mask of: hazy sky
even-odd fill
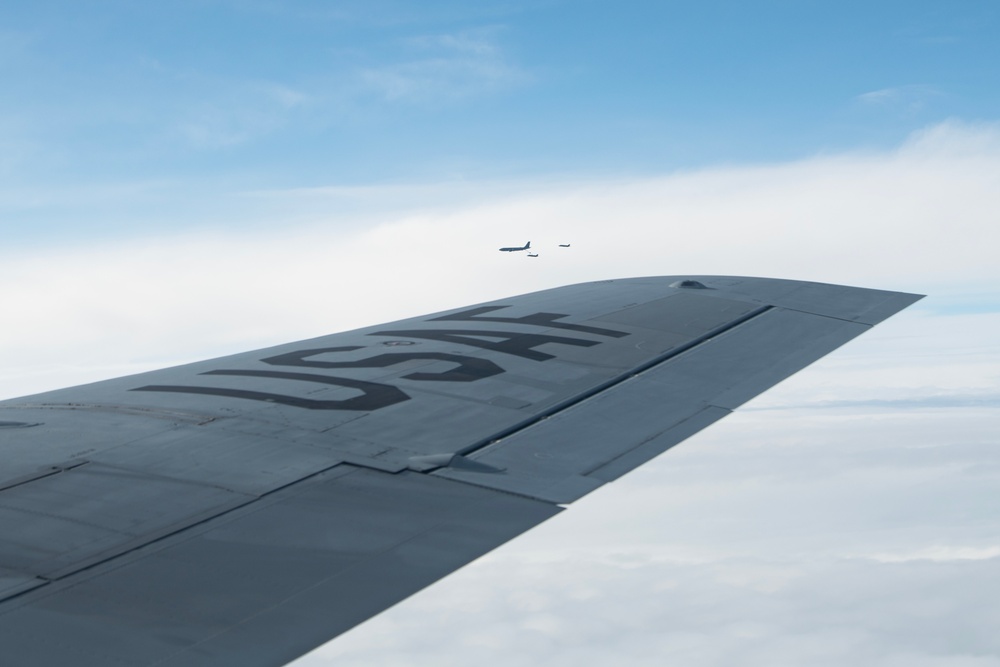
[[[0,216],[18,227],[18,240],[108,237],[232,225],[271,226],[285,208],[252,198],[255,193],[294,188],[525,179],[533,182],[582,174],[615,178],[733,163],[782,161],[843,150],[891,148],[919,129],[948,118],[991,122],[1000,101],[1000,6],[991,0],[954,2],[918,0],[811,2],[787,0],[613,3],[597,0],[488,1],[178,0],[167,3],[101,0],[86,3],[8,0],[0,9],[0,175]]]
[[[579,665],[1000,667],[1000,261],[1000,5],[994,2],[600,2],[300,2],[184,0],[160,3],[7,1],[0,6],[0,275],[0,396],[10,397],[579,281],[640,275],[737,274],[816,280],[925,293],[926,299],[647,466],[581,501],[561,516],[296,663],[300,667],[336,665]],[[540,258],[497,254],[496,248],[530,240]]]

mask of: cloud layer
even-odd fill
[[[697,273],[778,276],[930,293],[926,307],[958,294],[995,295],[999,269],[994,250],[1000,246],[1000,129],[946,125],[928,129],[893,152],[830,155],[784,164],[727,167],[651,178],[572,181],[457,188],[457,201],[449,201],[448,187],[374,188],[346,194],[338,190],[273,192],[249,204],[270,211],[270,221],[245,228],[221,215],[214,231],[60,247],[57,241],[44,248],[9,247],[0,253],[0,296],[17,323],[0,332],[5,373],[22,377],[42,365],[164,363],[313,335],[571,282],[627,276]],[[530,240],[540,257],[496,253],[498,247]],[[0,383],[0,393],[23,394],[22,387]],[[344,196],[353,197],[353,213],[344,213]]]
[[[5,249],[0,260],[0,298],[8,318],[0,336],[0,392],[9,397],[578,281],[651,274],[720,273],[789,277],[929,293],[925,300],[651,464],[574,505],[562,516],[305,658],[300,665],[612,664],[717,666],[782,664],[981,667],[1000,666],[997,594],[999,576],[996,408],[1000,367],[999,273],[994,250],[1000,246],[1000,129],[948,124],[927,129],[894,151],[826,155],[784,164],[733,166],[663,176],[475,185],[449,199],[450,188],[293,191],[260,195],[286,204],[304,224],[238,229],[223,219],[214,231],[87,245]],[[497,253],[496,247],[530,240],[539,258]],[[343,213],[345,196],[352,196],[359,219]]]

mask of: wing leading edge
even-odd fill
[[[920,298],[911,294],[774,279],[700,276],[643,278],[574,285],[437,314],[0,403],[0,657],[16,665],[282,665],[561,511],[561,506],[626,473]]]

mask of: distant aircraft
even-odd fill
[[[520,247],[503,247],[499,249],[502,252],[511,252],[524,251],[529,249],[531,244],[529,240],[524,246]]]
[[[571,244],[567,244],[569,243],[565,244],[559,244],[559,247],[562,247],[567,248],[571,246]]]
[[[530,257],[538,257],[538,254],[536,253],[528,253],[527,256]]]

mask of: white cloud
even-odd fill
[[[907,111],[918,111],[927,105],[933,99],[945,95],[939,88],[925,84],[910,84],[874,90],[858,95],[856,99],[863,104],[871,106],[902,108]]]
[[[313,122],[326,123],[356,116],[373,97],[381,103],[431,105],[448,104],[480,96],[494,94],[528,82],[531,77],[497,44],[497,28],[483,28],[447,34],[414,37],[403,42],[407,57],[353,70],[342,70],[334,65],[323,75],[303,75],[297,82],[216,80],[199,72],[174,70],[154,61],[146,63],[160,76],[166,75],[171,82],[182,81],[197,88],[198,96],[172,112],[165,138],[200,149],[218,149],[241,145],[279,131],[295,119],[309,118]]]
[[[259,82],[248,87],[254,91],[286,108],[292,108],[300,106],[309,100],[309,96],[303,92],[282,84],[271,82]]]
[[[1000,273],[994,251],[1000,244],[1000,132],[996,127],[949,124],[923,132],[895,151],[826,156],[785,164],[733,167],[647,178],[485,188],[482,202],[440,200],[409,212],[377,205],[387,191],[352,191],[377,225],[345,227],[349,221],[330,217],[324,224],[164,237],[72,247],[0,251],[0,300],[7,318],[0,334],[0,391],[8,396],[407,316],[574,281],[643,274],[727,273],[778,276],[927,292],[928,298],[673,451],[580,502],[549,523],[302,660],[305,665],[611,664],[712,666],[785,664],[941,667],[1000,666],[998,529],[1000,465],[995,406],[961,403],[915,408],[914,400],[997,395],[1000,381],[1000,314],[943,308],[965,292],[996,299]],[[329,191],[280,194],[321,219]],[[496,247],[530,239],[541,257],[501,256]]]
[[[872,554],[864,557],[880,562],[893,563],[922,560],[934,561],[979,560],[993,559],[1000,555],[1000,545],[984,547],[940,546],[934,546],[907,553],[886,553]]]
[[[190,144],[198,148],[219,148],[241,144],[278,130],[289,122],[291,112],[309,102],[310,96],[304,92],[283,84],[272,82],[247,82],[232,86],[223,94],[215,94],[211,98],[200,101],[183,112],[173,131]]]
[[[476,54],[482,56],[494,56],[500,54],[500,50],[495,41],[493,34],[495,30],[478,29],[465,31],[453,34],[427,35],[412,38],[408,41],[415,46],[425,49],[441,49],[456,52]]]
[[[450,102],[500,91],[529,81],[530,77],[524,70],[513,64],[494,38],[495,30],[482,29],[445,35],[423,36],[409,40],[410,44],[416,47],[420,55],[408,61],[364,69],[359,74],[362,85],[388,101],[427,104]]]

